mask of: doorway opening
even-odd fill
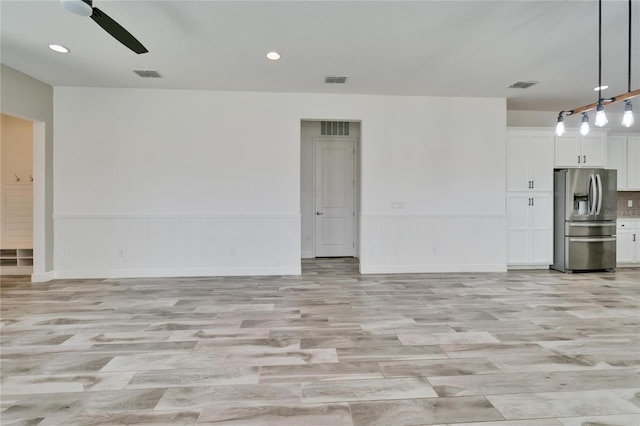
[[[2,123],[0,141],[1,184],[0,189],[0,264],[0,275],[32,275],[34,266],[34,247],[33,243],[34,215],[34,139],[37,134],[34,122],[2,113],[0,118]]]
[[[308,259],[324,257],[339,258],[359,258],[360,176],[360,144],[361,122],[352,121],[301,120],[301,174],[300,208],[301,212],[301,258]]]
[[[329,276],[345,279],[348,275],[351,278],[356,276],[360,276],[359,267],[359,259],[355,257],[336,257],[324,258],[319,257],[315,258],[302,259],[301,268],[302,275]]]

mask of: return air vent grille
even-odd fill
[[[332,136],[349,136],[349,122],[324,121],[321,121],[321,135]]]
[[[517,82],[508,87],[511,88],[525,89],[528,88],[538,83],[538,81],[529,81],[527,82]]]
[[[162,77],[157,71],[153,70],[134,70],[134,74],[135,73],[142,78],[160,78]]]
[[[348,78],[347,76],[326,76],[325,79],[325,83],[332,84],[345,84]]]

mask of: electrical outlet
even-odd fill
[[[633,200],[628,200],[628,207],[633,207]]]
[[[403,209],[404,207],[404,203],[402,202],[392,202],[392,209]]]

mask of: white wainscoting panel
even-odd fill
[[[136,216],[114,215],[59,215],[54,217],[55,227],[55,278],[102,278],[178,276],[291,275],[301,274],[300,257],[300,215],[223,215],[201,216]]]
[[[360,269],[361,273],[404,273],[437,272],[481,272],[506,271],[506,217],[501,215],[471,215],[449,216],[414,215],[362,215],[362,227]]]

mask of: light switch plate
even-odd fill
[[[633,200],[628,200],[628,207],[633,207]]]

